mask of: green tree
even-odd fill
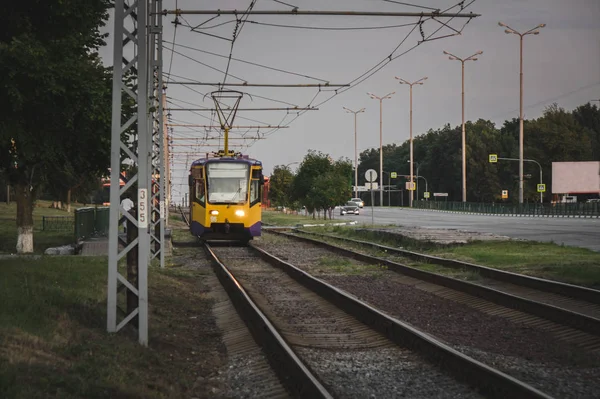
[[[573,112],[573,116],[578,123],[584,130],[585,134],[589,137],[592,143],[592,153],[591,160],[600,160],[600,107],[587,103],[576,108]]]
[[[334,162],[329,155],[313,150],[309,150],[298,170],[291,187],[292,196],[292,200],[297,201],[306,207],[307,211],[312,213],[315,218],[315,211],[330,211],[335,206],[346,202],[351,197],[352,173],[352,163],[348,160],[339,160]]]
[[[292,203],[291,187],[294,179],[294,175],[290,169],[286,166],[276,165],[269,181],[269,194],[273,205],[289,207]]]
[[[40,188],[44,185],[54,185],[59,171],[73,178],[107,166],[108,145],[110,138],[110,105],[110,77],[99,61],[96,51],[104,42],[99,30],[108,17],[109,0],[27,0],[5,4],[0,17],[0,84],[4,89],[4,95],[0,97],[0,153],[11,155],[0,159],[0,170],[15,189],[17,203],[18,253],[33,252],[33,203]]]

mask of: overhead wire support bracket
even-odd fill
[[[216,86],[246,87],[304,87],[308,88],[319,87],[346,87],[351,86],[348,84],[331,84],[327,83],[315,84],[254,84],[245,82],[243,83],[214,83],[191,81],[172,81],[168,84],[193,85]]]
[[[161,14],[166,15],[236,15],[240,14],[253,15],[296,15],[319,16],[371,16],[394,17],[433,17],[462,18],[471,18],[480,16],[480,14],[470,13],[454,13],[430,12],[388,12],[348,11],[338,11],[284,10],[251,10],[247,11],[231,10],[184,10],[178,9],[176,10],[163,10]]]
[[[285,128],[289,128],[289,126],[275,126],[268,125],[264,126],[231,126],[230,129],[271,129],[278,128],[276,129]],[[214,128],[221,128],[221,126],[219,125],[192,124],[168,124],[169,127],[191,127]]]
[[[298,107],[281,107],[279,108],[239,108],[235,111],[308,111],[319,110],[319,108],[310,107],[306,108]],[[170,112],[177,111],[187,111],[191,112],[204,111],[209,112],[218,111],[217,109],[205,108],[170,108],[169,110]],[[221,110],[226,111],[234,109],[228,108],[221,108]]]

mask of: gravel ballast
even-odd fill
[[[418,328],[470,356],[519,379],[551,395],[563,398],[595,398],[600,390],[600,378],[590,378],[600,375],[600,357],[597,352],[587,353],[576,346],[557,339],[545,331],[501,317],[478,311],[472,307],[443,298],[412,285],[401,283],[402,278],[396,273],[374,265],[370,265],[346,258],[314,245],[268,234],[254,243],[259,247],[348,292],[389,314]]]

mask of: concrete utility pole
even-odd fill
[[[353,111],[345,107],[342,108],[345,110],[349,113],[353,113],[354,115],[354,131],[355,157],[355,198],[359,197],[358,196],[358,167],[357,158],[358,160],[357,151],[357,114],[365,111],[365,107],[357,111]]]
[[[413,111],[412,110],[412,91],[413,85],[423,85],[423,82],[428,79],[428,77],[424,77],[416,81],[411,83],[403,79],[396,77],[399,81],[400,84],[405,84],[409,85],[410,89],[410,182],[411,186],[410,193],[410,202],[409,206],[412,208],[413,207],[414,191],[412,188],[412,184],[414,184],[413,179],[414,178],[413,173],[413,130],[412,115]]]
[[[370,93],[367,93],[371,98],[379,100],[380,104],[380,162],[379,182],[380,186],[379,188],[380,196],[380,206],[383,206],[383,186],[384,182],[383,177],[383,162],[382,139],[382,101],[385,99],[390,99],[392,95],[396,92],[391,92],[382,97],[376,96]]]
[[[478,58],[475,56],[480,55],[484,52],[482,51],[478,51],[474,54],[464,59],[462,59],[446,51],[443,51],[444,54],[448,55],[450,60],[456,60],[461,62],[462,66],[462,201],[467,203],[467,199],[466,166],[466,144],[465,121],[465,101],[464,78],[464,65],[465,61],[476,61]]]
[[[523,204],[524,173],[523,162],[524,153],[523,155],[523,141],[524,137],[523,126],[523,38],[527,35],[538,35],[539,33],[538,29],[545,27],[547,24],[541,24],[532,29],[529,30],[524,33],[520,33],[501,22],[498,22],[499,26],[507,28],[505,30],[505,34],[517,34],[520,38],[520,105],[519,128],[519,203]]]

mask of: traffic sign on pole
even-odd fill
[[[537,184],[537,191],[541,193],[545,192],[546,190],[546,185],[541,183],[539,184]]]
[[[498,158],[497,154],[489,154],[489,162],[492,163],[497,163],[498,159]]]
[[[378,175],[377,176],[377,172],[373,169],[370,169],[365,172],[365,177],[367,182],[372,182],[376,180]]]
[[[508,190],[502,190],[502,199],[507,199],[508,197]]]
[[[397,172],[391,172],[390,175],[390,177],[394,179],[397,178]]]

